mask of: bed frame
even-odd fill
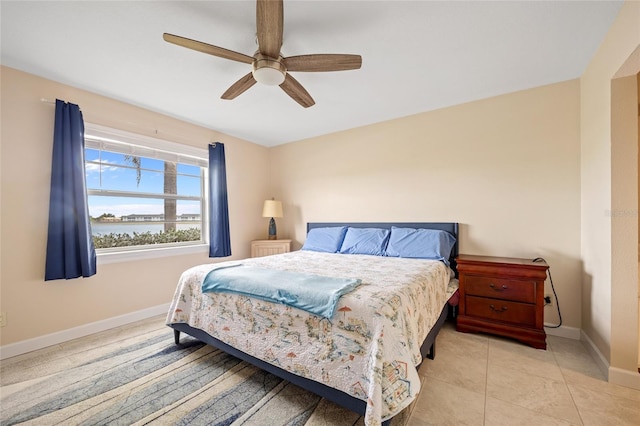
[[[312,380],[299,376],[247,354],[211,336],[202,330],[190,326],[184,323],[176,323],[168,326],[174,329],[175,344],[180,344],[180,333],[183,332],[199,340],[277,376],[359,414],[364,415],[366,408],[366,402],[341,391]],[[331,223],[307,223],[307,232],[313,228],[346,226],[364,228],[380,228],[389,229],[393,226],[414,228],[443,230],[452,234],[456,239],[456,243],[452,250],[450,258],[450,265],[457,277],[457,272],[455,260],[458,254],[458,223],[445,222],[431,223],[367,223],[333,222]],[[421,346],[421,353],[423,358],[434,359],[436,338],[442,326],[449,315],[451,307],[446,303],[438,319]],[[382,424],[390,426],[390,418]]]

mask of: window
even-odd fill
[[[85,168],[89,210],[94,244],[99,254],[112,252],[133,251],[144,249],[201,245],[205,243],[206,229],[206,219],[205,176],[207,172],[207,155],[205,150],[87,124],[85,132]]]

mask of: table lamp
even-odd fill
[[[270,218],[268,230],[268,240],[276,240],[277,238],[276,224],[274,218],[283,218],[282,202],[274,199],[269,200],[265,200],[263,208],[262,216]]]

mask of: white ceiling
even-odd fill
[[[256,50],[254,1],[58,1],[34,2],[1,0],[1,64],[169,115],[266,146],[271,146],[524,89],[580,77],[622,5],[622,1],[437,2],[433,1],[317,1],[285,0],[283,56],[318,53],[341,53],[360,54],[364,62],[360,70],[325,73],[291,73],[316,100],[316,105],[304,110],[278,87],[256,85],[231,102],[219,98],[230,85],[250,71],[250,65],[218,58],[163,42],[162,35],[165,31],[250,55]]]

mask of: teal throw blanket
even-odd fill
[[[202,292],[229,292],[262,299],[273,302],[286,304],[328,318],[333,316],[339,297],[351,291],[361,284],[361,280],[357,279],[328,277],[295,272],[254,267],[238,264],[219,267],[209,272],[202,283]]]

